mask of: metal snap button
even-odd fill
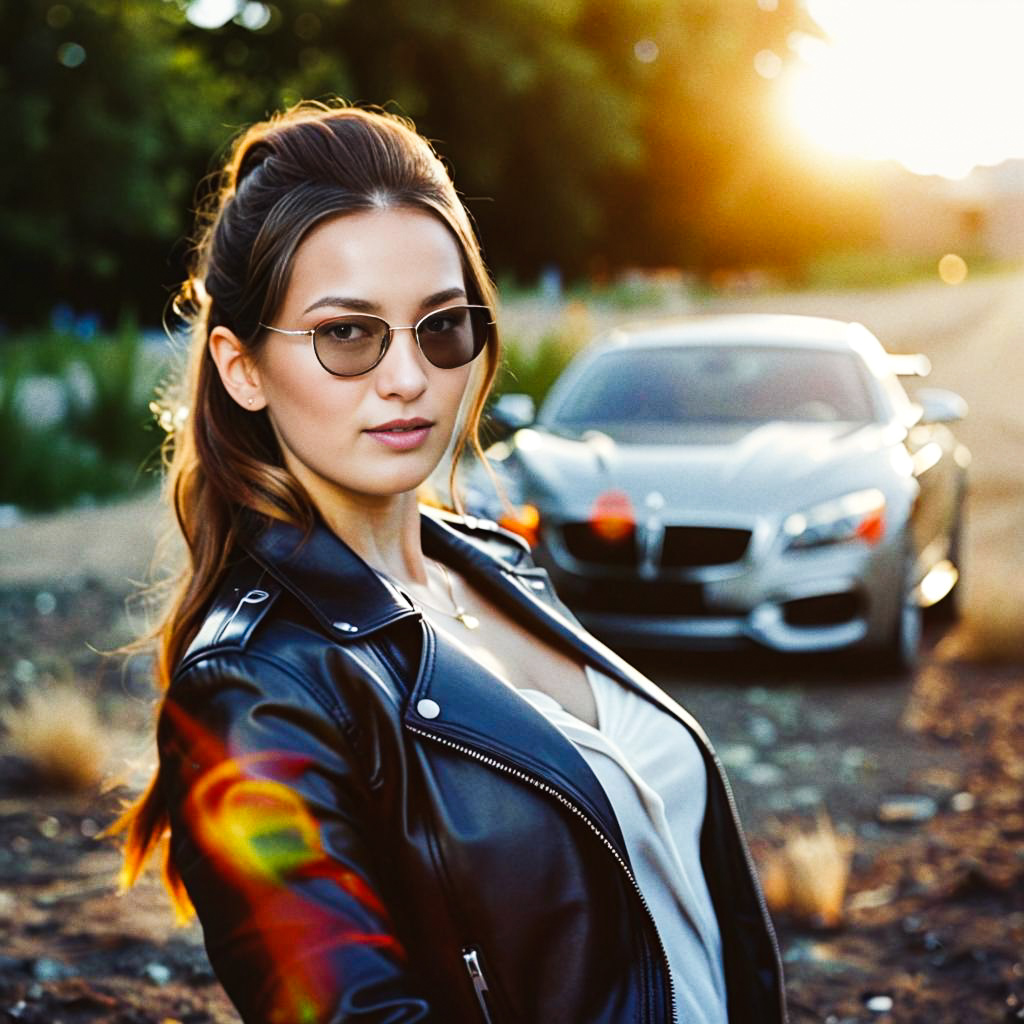
[[[440,707],[438,703],[430,698],[420,700],[417,704],[417,711],[422,718],[433,719],[439,716],[440,712]]]
[[[332,624],[334,628],[342,632],[353,633],[358,631],[358,627],[348,622],[339,621]]]

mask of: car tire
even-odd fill
[[[964,496],[961,495],[951,535],[948,559],[958,572],[957,581],[947,595],[929,609],[929,617],[937,622],[949,625],[960,620],[963,613],[963,597],[964,593],[963,570],[964,537],[966,513]]]
[[[876,651],[876,663],[885,671],[903,675],[913,673],[920,663],[924,622],[924,612],[915,594],[915,582],[913,576],[913,560],[908,558],[904,566],[902,596],[891,623],[887,637]]]

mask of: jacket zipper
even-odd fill
[[[490,1012],[485,994],[489,989],[480,964],[477,950],[472,947],[464,947],[462,955],[474,989],[475,994],[486,1024],[493,1024],[493,1019]]]
[[[411,731],[454,749],[527,782],[553,796],[585,822],[611,852],[635,891],[651,923],[665,969],[670,999],[671,1021],[676,1022],[675,993],[667,953],[648,903],[630,868],[622,858],[612,842],[594,823],[590,817],[557,789],[531,775],[471,748],[411,725],[406,725]],[[478,999],[482,999],[478,989]]]

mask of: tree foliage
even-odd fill
[[[483,9],[467,0],[280,0],[273,4],[237,2],[238,16],[211,30],[188,22],[189,0],[17,0],[0,7],[0,123],[17,152],[0,165],[1,238],[8,270],[0,290],[0,314],[9,321],[41,321],[58,300],[101,312],[111,321],[126,303],[155,321],[167,290],[180,279],[195,187],[237,129],[296,99],[337,95],[354,102],[380,104],[411,117],[449,163],[479,227],[494,270],[532,277],[544,265],[557,264],[570,276],[630,265],[708,266],[820,241],[830,200],[791,192],[791,162],[775,141],[770,108],[771,84],[755,72],[755,55],[768,49],[784,57],[789,34],[803,26],[794,0],[496,0]],[[810,227],[780,230],[772,209]]]

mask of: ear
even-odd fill
[[[226,327],[216,326],[210,334],[208,345],[210,353],[226,391],[244,410],[255,411],[265,408],[266,403],[257,366],[239,338]]]

